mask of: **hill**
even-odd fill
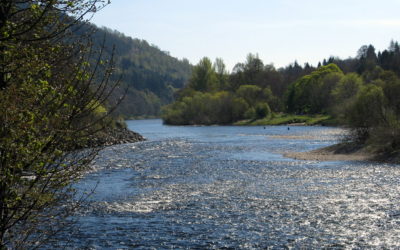
[[[120,32],[103,27],[99,28],[92,24],[88,24],[78,32],[86,32],[90,29],[94,31],[91,37],[95,45],[100,46],[104,41],[106,57],[111,55],[112,48],[115,46],[114,57],[116,69],[115,80],[122,75],[121,90],[116,91],[116,96],[123,94],[123,89],[128,88],[125,98],[116,111],[117,114],[127,118],[138,117],[159,116],[160,112],[161,106],[171,103],[174,99],[174,94],[177,89],[181,89],[186,83],[191,74],[192,66],[187,59],[178,59],[169,55],[169,53],[160,49],[156,46],[150,44],[146,41],[129,37]]]

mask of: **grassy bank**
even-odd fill
[[[268,118],[259,119],[255,120],[244,120],[236,122],[232,125],[262,125],[285,125],[289,124],[308,125],[337,125],[336,121],[328,115],[300,115],[286,114],[280,113],[282,114],[275,114]]]
[[[160,119],[160,116],[152,115],[143,115],[139,116],[124,116],[124,120],[138,120],[153,119]]]

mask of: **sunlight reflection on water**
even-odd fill
[[[89,205],[80,213],[79,234],[71,240],[73,247],[110,248],[221,248],[225,247],[236,248],[294,247],[299,248],[400,248],[400,228],[400,172],[398,166],[360,162],[329,162],[301,161],[284,158],[281,152],[310,150],[335,143],[343,130],[336,128],[310,127],[296,127],[287,132],[286,127],[225,127],[163,127],[158,120],[148,121],[133,121],[128,123],[131,128],[143,134],[151,140],[146,142],[113,146],[103,150],[94,165],[96,169],[78,184],[78,188],[84,189],[99,182],[96,192],[91,198]]]

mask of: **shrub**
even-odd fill
[[[256,118],[260,119],[268,116],[272,113],[271,112],[269,105],[266,103],[258,103],[255,108],[255,112]]]
[[[248,109],[244,114],[244,118],[249,119],[255,119],[256,117],[256,113],[255,108],[252,107]]]

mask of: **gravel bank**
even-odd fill
[[[292,158],[300,160],[323,161],[369,161],[377,159],[377,155],[368,151],[360,145],[348,144],[338,144],[327,147],[306,152],[289,152],[282,154],[286,157]]]

